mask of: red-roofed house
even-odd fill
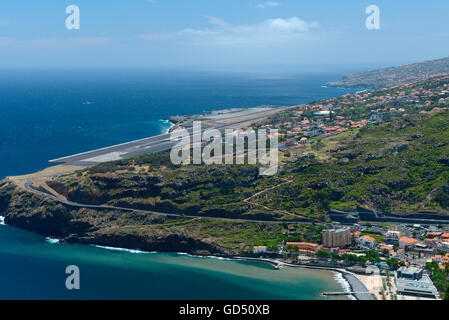
[[[399,248],[404,249],[408,247],[412,246],[418,243],[418,240],[411,238],[409,238],[404,236],[400,238],[399,243]]]
[[[376,244],[376,240],[372,237],[368,235],[364,235],[364,236],[359,237],[358,242],[359,245],[370,248],[374,248]]]
[[[253,249],[253,253],[263,253],[267,252],[267,247],[265,246],[254,246]]]
[[[316,252],[319,248],[319,244],[300,242],[287,242],[286,244],[288,248],[290,246],[301,251],[303,250],[312,252]]]

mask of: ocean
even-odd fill
[[[313,73],[231,73],[125,69],[109,70],[9,70],[0,71],[0,179],[6,176],[25,174],[49,167],[47,160],[159,134],[168,129],[170,124],[166,121],[170,115],[195,114],[209,110],[266,105],[294,105],[344,94],[352,91],[345,89],[323,87],[324,83],[339,79],[343,74]],[[0,299],[325,299],[320,292],[342,290],[342,286],[333,272],[284,268],[278,271],[266,263],[236,261],[197,257],[171,253],[145,253],[82,245],[59,244],[30,232],[7,226],[0,221]],[[69,265],[78,265],[81,273],[81,290],[70,290],[65,289],[65,268]]]

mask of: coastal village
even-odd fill
[[[322,232],[322,244],[303,242],[287,242],[280,244],[277,250],[271,250],[265,246],[254,246],[252,255],[263,257],[277,257],[286,262],[303,266],[332,269],[339,271],[344,270],[352,274],[359,279],[376,299],[383,300],[418,300],[441,299],[448,285],[449,265],[449,228],[438,226],[408,225],[403,224],[397,225],[387,224],[377,225],[368,223],[349,226],[337,224],[329,224]]]
[[[342,96],[320,101],[314,103],[301,105],[291,110],[280,118],[273,117],[265,123],[255,125],[255,127],[263,129],[279,129],[279,149],[285,149],[296,144],[304,145],[310,142],[337,135],[352,129],[356,129],[379,122],[391,120],[417,113],[422,114],[433,112],[447,111],[449,106],[449,94],[448,75],[437,75],[430,78],[431,82],[441,82],[442,85],[420,86],[420,82],[408,83],[394,87],[371,91],[365,90],[352,94],[346,94]]]
[[[358,278],[375,298],[381,300],[407,300],[448,299],[449,277],[449,227],[435,224],[427,225],[404,223],[343,223],[328,221],[323,230],[321,243],[295,242],[286,241],[275,248],[264,246],[254,246],[252,255],[276,257],[290,263],[312,267],[321,267],[349,273]],[[437,75],[429,78],[431,85],[424,85],[420,82],[405,83],[394,87],[371,91],[365,90],[352,94],[346,94],[341,97],[324,100],[298,106],[283,114],[255,126],[259,128],[279,128],[279,148],[288,153],[291,146],[302,146],[304,151],[308,145],[329,137],[377,123],[396,119],[413,114],[420,114],[449,111],[449,75]],[[306,157],[314,157],[314,153],[304,152],[299,156]]]

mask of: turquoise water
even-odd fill
[[[340,74],[251,74],[157,71],[150,70],[3,70],[0,75],[0,177],[29,173],[48,167],[47,160],[158,134],[167,129],[168,124],[162,121],[171,115],[200,113],[206,110],[265,105],[293,105],[345,94],[349,90],[322,87],[323,83],[340,79]],[[321,299],[321,291],[338,291],[342,289],[331,273],[287,268],[275,271],[269,264],[231,261],[160,253],[136,254],[108,250],[91,246],[51,244],[40,236],[11,227],[0,225],[0,299]],[[65,289],[65,267],[73,263],[81,268],[81,291],[69,291]]]
[[[190,256],[173,253],[134,253],[112,250],[86,245],[53,244],[41,236],[9,226],[0,225],[0,299],[325,299],[320,295],[324,291],[341,291],[342,287],[335,281],[333,272],[288,268],[277,270],[268,264],[259,262],[249,262]],[[66,276],[65,268],[69,265],[77,265],[80,270],[80,290],[66,290],[65,285]]]

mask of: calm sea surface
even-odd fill
[[[237,107],[252,107],[260,105],[292,105],[340,95],[350,91],[343,89],[321,87],[324,83],[338,79],[342,74],[292,74],[178,72],[149,70],[79,71],[1,70],[0,75],[0,177],[29,173],[47,167],[50,159],[159,134],[168,128],[169,124],[163,121],[171,115],[200,113],[207,110]],[[341,287],[330,272],[285,268],[277,271],[267,264],[194,257],[176,254],[156,253],[135,253],[107,249],[84,245],[67,245],[55,244],[35,234],[0,224],[0,299],[240,299],[322,299],[321,291],[340,291]],[[65,289],[65,267],[73,264],[79,266],[81,271],[81,290],[71,291]]]

